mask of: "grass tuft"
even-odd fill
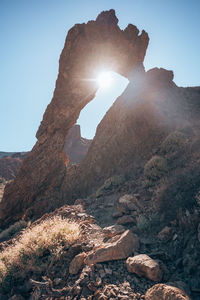
[[[70,222],[66,219],[62,219],[59,215],[54,217],[47,219],[31,228],[27,228],[22,234],[20,238],[16,241],[14,245],[9,246],[0,253],[0,290],[4,292],[9,292],[13,285],[16,285],[24,281],[25,278],[29,278],[33,275],[42,275],[49,265],[62,254],[64,249],[72,244],[79,236],[79,229],[78,224]]]

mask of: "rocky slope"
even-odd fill
[[[96,205],[92,198],[84,199],[84,205],[64,206],[53,213],[47,214],[24,230],[11,240],[0,244],[1,250],[0,257],[7,255],[10,261],[4,260],[0,268],[1,273],[0,282],[0,299],[46,299],[50,298],[57,299],[106,299],[113,299],[180,300],[198,299],[198,288],[189,289],[194,283],[193,275],[184,274],[180,267],[180,256],[174,259],[175,251],[170,252],[175,248],[184,246],[177,226],[172,225],[169,230],[164,229],[159,233],[151,231],[151,234],[144,234],[139,226],[134,226],[134,222],[125,222],[121,225],[117,224],[107,227],[97,225],[94,217],[88,214],[89,210]],[[57,233],[54,228],[54,238],[59,234],[58,244],[53,244],[51,233],[52,224],[56,227],[56,222],[74,224],[72,241],[63,239],[62,231]],[[123,194],[121,198],[115,198],[111,203],[102,202],[102,208],[114,207],[120,203],[127,210],[127,204],[135,203],[135,196]],[[42,228],[48,236],[48,242],[44,242],[43,235],[34,236],[34,232]],[[31,246],[32,239],[37,239],[38,246]],[[12,269],[9,268],[9,263],[12,259]],[[122,183],[114,188],[122,188]],[[20,253],[23,246],[23,256]]]

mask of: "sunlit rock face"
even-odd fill
[[[108,69],[123,75],[131,81],[140,82],[138,77],[145,76],[143,62],[149,40],[147,33],[143,30],[140,36],[138,29],[130,23],[124,31],[117,26],[118,20],[113,9],[100,14],[95,21],[90,21],[86,24],[76,24],[68,33],[64,47],[60,57],[59,66],[59,72],[53,98],[47,108],[37,133],[37,142],[23,163],[15,180],[6,187],[4,196],[0,206],[1,226],[5,227],[9,223],[14,221],[26,215],[30,217],[39,215],[58,206],[64,202],[70,203],[73,199],[71,189],[76,186],[78,181],[81,180],[79,192],[73,191],[74,194],[86,193],[95,185],[106,176],[117,171],[119,166],[124,168],[130,161],[126,157],[128,149],[132,149],[131,144],[137,141],[134,136],[131,143],[126,141],[126,137],[132,125],[132,117],[136,118],[139,122],[144,113],[143,105],[139,104],[139,114],[132,116],[128,101],[124,103],[126,92],[113,106],[99,126],[95,139],[84,163],[80,165],[80,174],[73,184],[74,173],[66,168],[69,160],[63,150],[66,137],[70,129],[76,122],[83,107],[95,97],[98,86],[94,79],[102,69]],[[147,113],[152,114],[152,110],[146,109]],[[82,175],[84,171],[86,176],[90,175],[87,179]],[[92,178],[91,182],[84,183]],[[127,92],[131,89],[129,85]],[[141,132],[135,134],[140,136]]]

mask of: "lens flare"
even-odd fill
[[[105,89],[109,88],[111,86],[112,80],[111,72],[105,71],[106,72],[102,72],[98,75],[97,80],[99,87]]]

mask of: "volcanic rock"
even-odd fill
[[[78,168],[66,169],[69,159],[63,151],[66,137],[69,131],[76,122],[83,107],[94,98],[98,87],[97,82],[86,79],[96,77],[98,71],[105,65],[112,70],[130,79],[135,71],[133,70],[142,69],[144,74],[143,62],[149,40],[147,33],[143,30],[140,36],[135,27],[128,26],[126,30],[120,30],[117,24],[118,21],[113,10],[102,12],[95,21],[90,21],[86,24],[76,24],[68,33],[64,47],[60,57],[59,66],[59,72],[53,99],[47,108],[40,126],[36,135],[37,141],[32,150],[25,159],[14,182],[7,185],[3,199],[0,205],[0,213],[1,225],[5,227],[9,223],[20,218],[25,213],[26,209],[31,207],[32,213],[35,217],[41,215],[45,211],[49,211],[64,200],[69,203],[73,201],[72,192],[76,194],[75,199],[79,196],[74,186],[80,179],[74,173]],[[90,161],[89,166],[87,161],[87,172],[84,164],[78,172],[81,177],[85,174],[79,189],[85,192],[91,177],[93,178],[89,187],[93,186],[94,182],[99,184],[99,177],[106,179],[109,174],[107,170],[114,166],[120,162],[110,148],[110,142],[112,142],[112,148],[120,149],[116,146],[116,139],[112,140],[108,131],[102,141],[105,149],[102,153],[96,154],[99,150],[100,144],[97,139],[92,150],[95,155],[95,162],[90,153],[88,157]],[[101,167],[105,170],[99,169],[99,159],[104,161]],[[111,118],[113,124],[113,116],[117,117],[119,113],[118,107],[116,112]],[[105,155],[109,150],[110,154],[105,160]],[[110,155],[113,156],[110,162]],[[121,149],[119,152],[121,157]],[[106,142],[110,139],[109,143]]]
[[[146,292],[145,296],[145,300],[169,300],[167,299],[174,300],[190,300],[190,297],[182,290],[176,287],[171,286],[164,284],[156,284]]]
[[[77,274],[82,266],[83,266],[85,258],[86,258],[86,253],[83,252],[79,254],[74,257],[70,264],[69,269],[69,273],[72,274]]]
[[[113,238],[109,240],[101,246],[96,249],[95,249],[89,253],[87,258],[86,259],[86,263],[89,264],[95,264],[99,262],[103,262],[108,261],[117,260],[126,258],[134,251],[139,247],[139,241],[138,237],[129,230],[127,230],[120,236],[116,236]]]
[[[173,238],[173,232],[172,228],[171,228],[167,226],[166,226],[158,233],[158,237],[161,241],[166,242],[167,242]]]
[[[123,216],[118,218],[117,223],[117,224],[121,225],[125,225],[129,224],[136,223],[135,219],[131,216],[129,215],[125,215]]]
[[[81,137],[80,126],[81,125],[74,125],[69,132],[69,133],[65,141],[64,148],[65,153],[66,153],[69,158],[69,165],[73,164],[74,163],[79,163],[82,161],[86,154],[91,144],[92,140],[86,139]]]
[[[145,254],[141,254],[133,257],[129,257],[126,261],[127,270],[131,273],[134,273],[141,277],[142,276],[143,276],[153,281],[160,281],[162,278],[162,272],[160,268],[158,263]]]
[[[105,236],[110,238],[119,234],[121,234],[125,231],[125,227],[121,226],[123,225],[114,224],[114,225],[108,227],[104,227],[103,230],[103,234],[104,232]]]

